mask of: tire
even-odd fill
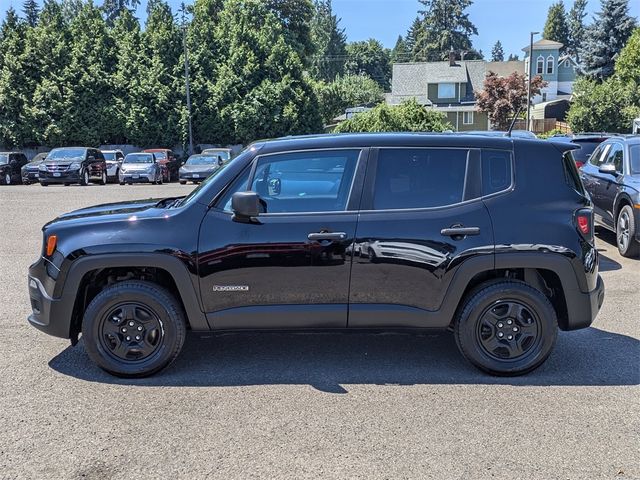
[[[186,185],[187,182],[185,181],[181,181],[183,180],[179,181],[180,185]]]
[[[173,295],[165,289],[151,282],[139,281],[128,281],[112,285],[102,290],[92,301],[85,312],[82,324],[82,335],[88,355],[102,369],[116,376],[131,378],[137,378],[152,375],[172,363],[181,351],[185,340],[186,332],[185,316],[179,303]]]
[[[522,281],[500,281],[482,285],[468,294],[455,320],[454,334],[459,350],[468,361],[481,370],[495,376],[515,376],[525,374],[537,368],[548,358],[555,344],[558,331],[556,312],[547,298],[538,290],[523,282]]]
[[[616,241],[619,252],[623,257],[634,258],[640,255],[640,242],[635,241],[635,238],[638,227],[635,222],[634,213],[632,209],[629,205],[625,205],[620,211],[616,223]]]
[[[119,182],[120,185],[123,186],[125,185],[125,182]]]
[[[40,185],[43,187],[47,187],[48,185],[48,183],[46,182],[40,182]]]
[[[107,175],[105,171],[103,169],[100,182],[100,185],[107,185],[108,181]]]
[[[84,169],[81,174],[80,185],[83,186],[87,186],[89,183],[89,174],[87,169]]]

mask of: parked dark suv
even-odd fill
[[[20,152],[0,152],[0,183],[7,185],[14,183],[21,183],[22,179],[21,172],[21,168],[28,163],[26,156]]]
[[[583,183],[593,202],[596,223],[616,233],[616,241],[620,254],[627,257],[637,257],[640,253],[640,135],[613,137],[602,143],[594,151],[589,160],[580,170]]]
[[[65,147],[51,150],[44,161],[39,165],[39,181],[42,186],[47,186],[53,183],[68,185],[75,183],[82,185],[88,185],[90,181],[95,180],[102,185],[106,185],[107,181],[107,167],[105,159],[101,151],[95,148],[77,147]]]
[[[89,356],[104,369],[116,375],[135,377],[153,374],[170,363],[180,352],[187,331],[378,329],[452,329],[462,354],[476,366],[495,375],[520,375],[541,366],[553,348],[558,331],[589,327],[605,298],[593,235],[593,212],[573,162],[555,145],[545,141],[475,136],[408,134],[362,134],[296,137],[256,143],[214,173],[186,197],[103,205],[65,214],[44,226],[42,257],[29,268],[28,286],[33,312],[28,319],[37,329],[76,342],[81,332]],[[364,245],[375,254],[362,256]]]

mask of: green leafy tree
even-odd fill
[[[383,101],[384,97],[383,91],[379,84],[370,78],[364,75],[344,75],[336,78],[334,82],[329,83],[322,81],[315,82],[314,87],[320,106],[322,118],[326,124],[330,124],[335,117],[344,113],[346,108],[361,106],[371,106],[379,103]]]
[[[105,19],[109,25],[112,25],[115,20],[120,14],[124,10],[129,8],[133,9],[137,8],[140,4],[140,0],[103,0],[102,9],[105,15]]]
[[[335,132],[340,133],[375,132],[441,132],[453,129],[452,125],[448,122],[445,114],[432,109],[425,108],[414,100],[408,100],[397,106],[393,106],[383,103],[369,111],[356,114],[353,118],[341,123],[336,127]]]
[[[589,27],[581,54],[581,73],[590,78],[601,81],[611,76],[614,72],[615,59],[622,49],[631,35],[636,25],[636,20],[629,15],[629,9],[628,0],[601,0],[601,11],[597,12],[592,26]]]
[[[568,40],[567,51],[576,58],[576,62],[580,63],[580,49],[582,48],[585,37],[586,28],[584,22],[586,15],[587,0],[575,0],[573,5],[567,16],[568,36]]]
[[[23,59],[25,49],[27,29],[25,23],[21,22],[13,8],[9,8],[1,28],[0,45],[0,53],[2,57],[0,72],[0,145],[8,148],[24,145],[30,141],[32,135],[25,119],[25,107],[30,96],[31,81],[26,74],[24,66]]]
[[[107,142],[118,133],[117,120],[113,115],[112,103],[113,99],[113,87],[111,78],[115,62],[113,41],[107,30],[107,26],[99,9],[89,0],[70,24],[70,36],[73,40],[69,54],[69,63],[62,74],[61,82],[65,107],[65,113],[60,122],[60,128],[65,134],[68,143],[84,145],[97,145]]]
[[[408,62],[412,60],[412,55],[407,43],[404,38],[400,35],[397,40],[395,45],[391,52],[390,57],[391,64],[392,63]]]
[[[492,58],[491,60],[496,62],[500,62],[504,61],[504,51],[501,42],[498,40],[495,44],[491,52]]]
[[[559,42],[563,44],[563,51],[569,44],[569,28],[567,24],[567,16],[564,4],[562,0],[560,0],[550,6],[543,32],[544,39]]]
[[[623,49],[620,53],[616,60],[615,69],[616,76],[624,83],[634,83],[635,85],[640,86],[640,28],[636,28]]]
[[[314,16],[314,6],[311,0],[263,0],[266,6],[276,17],[280,21],[285,39],[287,44],[294,48],[305,65],[309,63],[316,49],[312,40],[311,31],[311,21]]]
[[[348,59],[345,65],[345,70],[347,74],[356,75],[366,75],[375,80],[382,88],[386,89],[390,88],[391,70],[390,55],[380,42],[374,39],[369,39],[368,41],[352,42],[347,45],[347,53]]]
[[[69,51],[71,47],[71,40],[68,25],[64,17],[62,5],[52,0],[46,0],[38,24],[29,32],[25,54],[26,61],[32,69],[30,75],[34,79],[35,85],[31,100],[28,104],[25,112],[35,139],[39,144],[53,147],[63,145],[66,141],[67,132],[62,129],[61,120],[67,113],[68,106],[65,102],[63,74],[69,64]]]
[[[466,51],[470,52],[472,48],[471,35],[477,35],[477,30],[465,10],[472,4],[472,0],[418,0],[425,7],[420,13],[422,17],[422,28],[416,40],[416,44],[414,48],[415,59],[419,61],[435,61],[447,59],[451,50],[458,52]]]
[[[38,21],[40,10],[38,4],[35,0],[26,0],[23,4],[23,9],[24,17],[28,25],[32,28],[36,26]]]
[[[61,0],[60,2],[65,20],[70,21],[74,19],[78,14],[84,5],[83,0]]]
[[[312,42],[317,47],[312,60],[311,69],[311,73],[314,78],[330,82],[334,80],[337,76],[343,74],[346,56],[346,36],[343,29],[339,26],[340,20],[333,12],[331,0],[317,0],[314,5],[315,9],[315,13],[311,22],[311,34]]]
[[[304,67],[295,46],[288,44],[281,22],[260,0],[228,0],[220,14],[219,27],[216,32],[216,38],[221,47],[220,56],[222,60],[219,66],[213,97],[220,118],[217,129],[210,133],[209,139],[222,143],[247,143],[258,138],[266,138],[292,134],[301,134],[321,131],[322,123],[318,103],[310,83],[304,74]]]
[[[475,92],[478,110],[487,113],[492,124],[497,130],[506,130],[512,118],[519,111],[525,111],[527,104],[527,85],[525,75],[515,72],[506,77],[502,77],[491,71],[485,77],[482,91]],[[531,79],[531,91],[532,97],[539,94],[541,89],[547,84],[539,75]]]
[[[581,78],[574,84],[573,101],[567,117],[567,121],[574,132],[595,131],[602,131],[626,133],[631,131],[632,120],[640,115],[640,94],[637,84],[624,82],[615,76],[603,82],[587,78]]]

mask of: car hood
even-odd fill
[[[165,199],[148,199],[142,200],[104,204],[85,208],[65,213],[45,225],[45,228],[57,224],[66,222],[79,223],[90,223],[98,221],[105,221],[129,218],[134,215],[151,215],[151,211],[154,211],[154,215],[157,214],[157,209],[164,206]]]
[[[217,167],[213,165],[182,165],[184,166],[180,167],[180,171],[185,172],[213,172]]]

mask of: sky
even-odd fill
[[[476,0],[468,10],[470,19],[478,28],[478,36],[472,37],[474,48],[481,49],[487,58],[495,42],[500,39],[506,56],[510,54],[517,54],[522,57],[521,49],[528,44],[530,31],[542,31],[545,22],[548,9],[555,0]],[[341,19],[341,25],[345,30],[349,41],[355,41],[375,38],[382,42],[384,46],[392,48],[400,34],[404,35],[420,9],[421,5],[417,0],[333,0],[334,13]],[[0,17],[4,18],[4,14],[10,5],[20,11],[23,0],[0,0]],[[591,18],[600,6],[600,0],[589,0],[587,23],[591,23]],[[630,11],[633,16],[640,17],[640,0],[630,0]],[[143,0],[138,12],[138,17],[144,19],[146,0]],[[182,0],[168,0],[175,11]],[[565,5],[568,11],[574,0],[565,0]]]

